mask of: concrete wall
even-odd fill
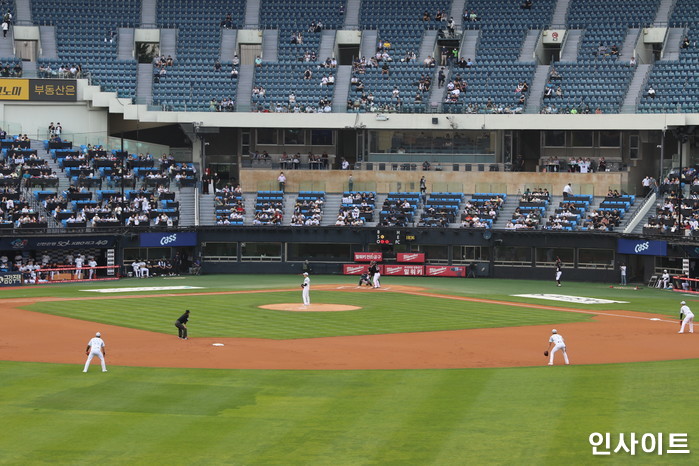
[[[526,187],[546,187],[555,195],[560,195],[565,185],[571,182],[575,193],[604,195],[609,188],[619,189],[627,184],[628,173],[624,172],[612,172],[588,174],[574,173],[489,172],[380,171],[304,170],[285,170],[287,191],[293,192],[310,189],[323,190],[327,192],[341,192],[347,189],[348,176],[352,173],[355,190],[371,189],[379,192],[402,191],[418,191],[420,176],[426,176],[428,191],[458,191],[469,193],[481,191],[504,192],[508,194],[516,194],[524,191]],[[241,185],[244,191],[251,191],[277,189],[278,169],[243,169],[240,173]]]
[[[106,137],[108,128],[108,113],[106,108],[90,108],[85,101],[73,104],[67,103],[38,103],[0,102],[0,120],[7,122],[13,131],[28,135],[32,138],[46,139],[47,135],[47,129],[50,122],[61,122],[65,135],[77,134],[94,135],[95,140]]]

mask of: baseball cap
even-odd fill
[[[681,304],[683,305],[687,303],[685,301],[681,301],[680,305]]]
[[[304,272],[303,275],[307,276],[310,275],[306,272]]]
[[[557,332],[557,329],[553,329],[552,332],[554,334],[558,333]]]
[[[101,337],[101,333],[99,332],[97,332],[96,335],[96,337]]]

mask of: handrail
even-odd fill
[[[200,217],[199,194],[199,188],[197,184],[194,189],[194,226],[199,228],[200,224]]]

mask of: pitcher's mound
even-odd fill
[[[311,303],[313,304],[307,306],[297,303],[282,303],[278,304],[271,304],[259,306],[260,308],[264,309],[299,312],[326,312],[349,311],[362,309],[361,307],[355,306],[335,304]]]

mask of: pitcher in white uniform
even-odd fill
[[[301,286],[302,286],[302,292],[303,304],[306,305],[310,305],[310,280],[309,275],[307,272],[303,272],[304,280]]]
[[[88,343],[86,350],[86,355],[88,356],[83,372],[87,372],[92,359],[95,355],[100,359],[102,368],[102,372],[107,372],[105,360],[106,353],[105,348],[105,344],[101,337],[101,333],[97,332],[95,337],[92,338]]]
[[[689,333],[693,333],[694,323],[694,315],[688,306],[687,306],[685,301],[682,301],[681,304],[680,315],[681,323],[681,327],[679,333],[684,333],[685,325],[689,324]]]
[[[562,336],[558,333],[556,329],[553,329],[551,337],[549,339],[549,344],[548,348],[550,359],[548,365],[553,365],[554,358],[554,354],[559,350],[561,350],[564,358],[565,364],[569,364],[569,359],[567,355],[566,345]]]

